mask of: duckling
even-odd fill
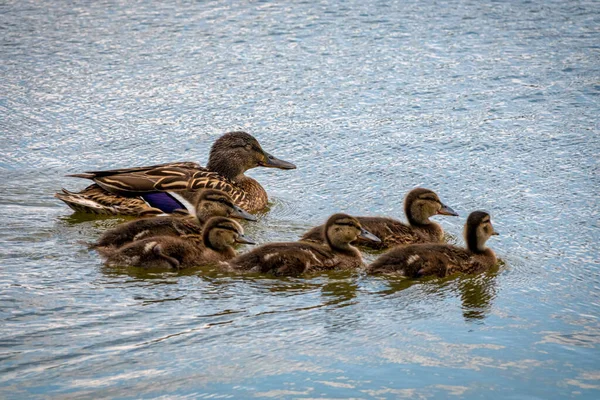
[[[474,211],[469,216],[464,227],[464,238],[467,245],[466,249],[451,245],[443,244],[417,244],[394,248],[381,256],[366,268],[369,274],[390,273],[400,274],[411,278],[429,275],[435,275],[442,277],[458,272],[473,274],[484,271],[494,266],[497,261],[495,253],[484,245],[492,235],[498,235],[492,225],[489,214],[483,211]]]
[[[226,217],[212,217],[205,224],[202,235],[187,235],[178,237],[172,236],[155,236],[132,242],[120,248],[108,247],[97,248],[98,252],[106,259],[106,266],[127,266],[149,268],[162,268],[183,269],[230,259],[237,255],[232,246],[236,243],[255,244],[251,240],[244,236],[244,231],[240,224]]]
[[[287,242],[266,244],[247,253],[241,255],[225,263],[220,263],[223,268],[229,271],[239,271],[265,273],[270,273],[277,276],[290,275],[296,275],[321,270],[344,269],[354,269],[362,266],[363,262],[360,252],[349,244],[359,237],[369,240],[378,241],[379,239],[374,235],[362,228],[357,219],[345,214],[334,214],[327,221],[324,227],[325,244],[321,244],[306,242]]]
[[[96,248],[109,246],[120,247],[130,242],[152,236],[169,236],[200,235],[205,222],[212,216],[221,216],[256,221],[255,217],[234,204],[231,198],[227,193],[213,189],[200,190],[196,203],[195,215],[171,215],[146,218],[128,222],[121,224],[103,234],[97,242],[91,244],[89,248]]]
[[[178,209],[186,209],[192,214],[193,208],[191,201],[198,189],[210,188],[221,190],[229,194],[237,205],[252,213],[259,211],[266,207],[268,199],[265,189],[255,180],[243,174],[249,169],[259,167],[286,169],[296,169],[295,165],[277,158],[264,151],[257,140],[247,132],[231,132],[225,134],[215,141],[211,149],[207,166],[203,167],[194,162],[180,162],[132,168],[87,172],[68,176],[90,179],[96,182],[77,194],[64,189],[54,195],[76,211],[108,215],[130,215],[171,213]]]
[[[443,215],[458,216],[456,212],[442,203],[436,193],[428,189],[417,188],[412,190],[407,194],[404,204],[405,213],[409,224],[407,225],[395,219],[383,217],[355,217],[363,227],[381,239],[380,242],[367,241],[359,239],[355,244],[361,246],[377,249],[383,249],[399,245],[419,243],[439,243],[444,242],[444,231],[440,225],[428,219],[437,214]],[[318,243],[323,243],[322,226],[317,226],[304,234],[300,240]]]

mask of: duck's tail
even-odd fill
[[[94,184],[77,193],[65,189],[53,195],[64,202],[72,209],[76,212],[97,214],[98,215],[127,215],[138,216],[142,214],[146,215],[163,213],[161,210],[151,207],[142,199],[135,197],[124,197],[109,192]]]

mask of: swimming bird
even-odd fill
[[[234,204],[231,198],[227,193],[213,189],[205,189],[199,191],[195,209],[195,215],[169,215],[144,218],[120,224],[104,233],[97,242],[91,244],[90,248],[109,247],[120,247],[130,242],[153,236],[172,236],[195,235],[201,234],[203,225],[210,217],[219,216],[243,219],[253,221],[257,221],[255,217]]]
[[[355,244],[359,246],[369,247],[375,249],[383,249],[399,245],[419,243],[439,243],[444,242],[444,231],[440,225],[428,219],[437,214],[444,215],[459,216],[454,210],[441,202],[437,194],[429,189],[417,188],[410,191],[407,195],[404,202],[404,208],[408,224],[392,218],[360,216],[354,217],[360,222],[361,226],[381,239],[380,242],[367,241],[359,239]],[[301,240],[319,243],[323,243],[322,226],[316,226],[302,236]]]
[[[251,240],[244,236],[244,231],[240,224],[235,221],[225,217],[212,217],[205,224],[202,235],[187,235],[178,237],[172,236],[155,236],[131,242],[119,248],[109,247],[102,247],[97,249],[101,256],[106,258],[106,266],[120,266],[141,267],[151,269],[183,269],[227,260],[235,257],[236,253],[232,246],[236,243],[255,244]]]
[[[381,256],[366,268],[369,274],[394,273],[413,278],[429,275],[435,275],[442,277],[458,272],[473,274],[484,271],[494,266],[497,261],[495,253],[484,245],[492,235],[498,235],[491,223],[490,215],[483,211],[474,211],[468,216],[464,230],[464,238],[468,248],[463,248],[446,244],[418,244],[396,247]]]
[[[90,179],[96,182],[76,194],[65,189],[54,195],[76,211],[108,215],[130,215],[171,213],[178,209],[187,209],[191,214],[193,210],[192,201],[197,190],[208,188],[221,190],[229,194],[236,204],[249,212],[261,211],[267,204],[268,198],[265,189],[255,180],[243,174],[249,169],[259,167],[286,169],[296,169],[295,165],[277,158],[264,151],[257,140],[247,132],[229,132],[217,139],[211,149],[207,166],[203,167],[193,162],[179,162],[140,167],[88,172],[68,176]]]
[[[243,254],[225,263],[220,263],[221,267],[227,271],[240,272],[246,272],[269,273],[277,276],[292,275],[299,275],[305,273],[322,270],[345,269],[355,269],[363,266],[363,261],[360,252],[350,244],[359,237],[369,240],[378,241],[377,237],[364,229],[355,217],[344,214],[334,214],[329,218],[324,226],[325,243],[321,244],[306,242],[286,242],[265,244],[247,253]]]

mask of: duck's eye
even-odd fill
[[[251,151],[253,148],[251,144],[248,144],[244,147],[248,150]]]

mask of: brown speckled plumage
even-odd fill
[[[413,278],[428,275],[445,276],[460,272],[470,274],[482,272],[494,266],[497,261],[495,254],[491,249],[485,247],[485,243],[491,235],[497,235],[492,226],[489,214],[482,211],[475,211],[470,214],[465,225],[464,235],[467,248],[461,248],[453,245],[437,244],[419,244],[397,247],[382,255],[367,267],[367,272],[371,274],[390,273],[397,274]]]
[[[255,220],[252,216],[234,204],[231,198],[224,192],[212,189],[200,190],[195,206],[196,216],[187,215],[179,216],[174,215],[151,217],[123,223],[104,233],[97,242],[93,243],[90,247],[95,248],[111,246],[120,247],[132,241],[154,236],[168,236],[201,235],[202,227],[210,217],[219,216]]]
[[[456,215],[450,208],[441,203],[437,195],[431,189],[417,188],[410,191],[405,199],[404,206],[409,225],[395,219],[384,217],[355,217],[364,228],[380,238],[382,242],[373,242],[359,239],[354,244],[358,246],[367,247],[375,249],[383,249],[395,246],[419,243],[444,243],[444,233],[442,227],[428,218],[437,214],[450,215]],[[313,228],[303,235],[301,240],[317,243],[323,243],[322,225]]]
[[[252,243],[243,236],[243,229],[236,221],[223,217],[213,217],[207,221],[202,235],[168,236],[154,236],[132,242],[119,248],[111,247],[103,247],[96,249],[106,260],[107,266],[125,266],[151,268],[183,269],[226,260],[233,258],[236,254],[232,246],[236,243]]]
[[[303,242],[269,243],[235,258],[226,263],[221,263],[223,268],[230,271],[246,272],[267,273],[278,276],[289,275],[298,275],[322,270],[345,269],[355,269],[364,265],[360,252],[354,247],[349,244],[360,235],[371,235],[363,229],[355,218],[344,214],[335,214],[329,218],[324,226],[326,243],[322,244]]]
[[[212,146],[206,169],[195,162],[171,163],[149,166],[100,171],[93,171],[69,176],[91,179],[96,183],[77,193],[65,190],[55,195],[75,211],[109,215],[136,215],[162,212],[147,205],[139,196],[148,193],[169,191],[175,193],[192,202],[199,189],[216,189],[226,192],[237,205],[250,212],[259,211],[267,206],[268,198],[265,190],[257,181],[245,175],[245,171],[258,166],[285,169],[292,169],[296,167],[292,164],[278,159],[265,152],[255,138],[244,132],[230,132],[220,137]]]

